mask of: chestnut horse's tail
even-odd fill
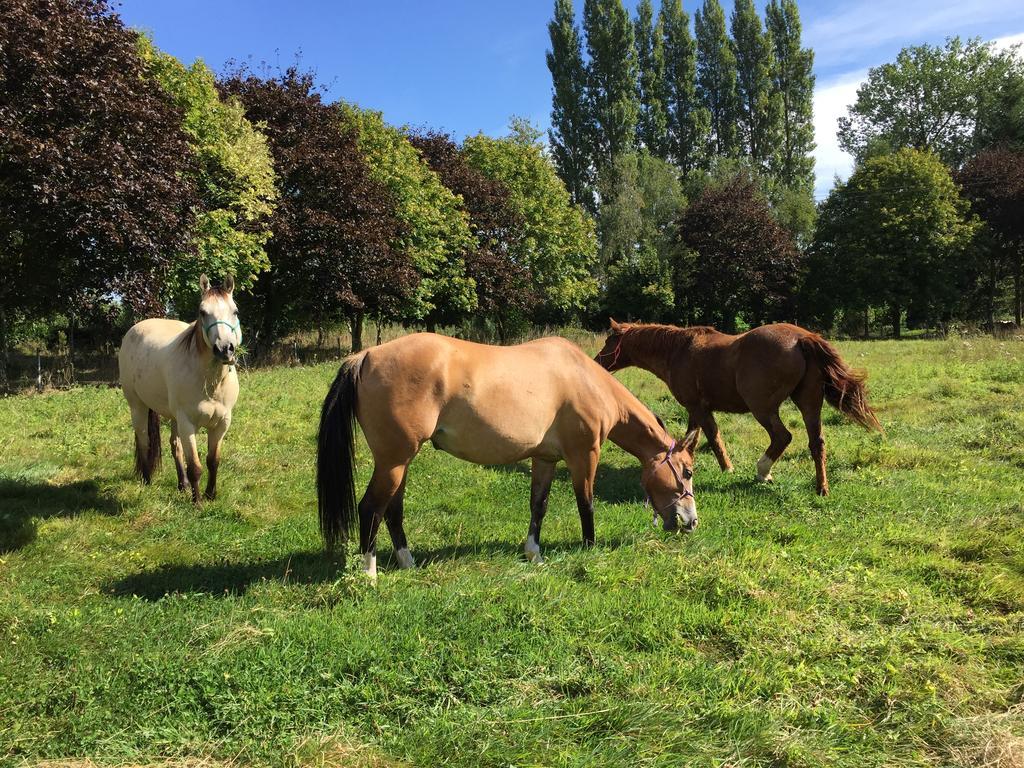
[[[854,370],[848,367],[835,348],[819,335],[809,333],[800,339],[799,343],[806,359],[819,365],[823,375],[825,399],[834,407],[855,422],[867,429],[885,432],[868,402],[864,383],[867,377],[866,372]]]
[[[355,489],[355,459],[354,430],[359,374],[363,356],[359,355],[344,361],[323,403],[318,438],[317,467],[317,486],[320,529],[328,551],[349,538],[357,512]]]

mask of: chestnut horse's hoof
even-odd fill
[[[216,499],[217,493],[215,489],[213,490],[207,489],[204,493],[204,499],[212,501]]]

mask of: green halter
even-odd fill
[[[238,333],[238,325],[232,325],[229,321],[218,320],[211,323],[205,327],[205,332],[208,334],[211,328],[212,328],[219,324],[223,324],[228,326],[234,333]]]

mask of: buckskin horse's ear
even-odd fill
[[[229,274],[224,278],[223,288],[227,293],[232,294],[235,286],[235,281],[233,275]]]
[[[210,282],[208,276],[205,274],[201,274],[199,282],[199,287],[204,295],[210,288]]]
[[[681,443],[683,451],[693,456],[697,447],[700,434],[700,428],[697,427],[687,433]]]
[[[609,317],[611,331],[616,334],[621,333],[622,329],[622,325],[615,321],[614,318]]]

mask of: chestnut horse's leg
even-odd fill
[[[687,428],[688,435],[696,428],[703,429],[707,437],[709,445],[719,464],[721,470],[725,472],[733,472],[733,466],[729,458],[715,418],[710,410],[706,411],[700,408],[688,409],[689,417]]]
[[[532,460],[531,475],[531,518],[524,548],[525,555],[528,560],[535,563],[542,563],[543,559],[540,552],[540,535],[543,519],[546,513],[550,489],[554,477],[556,463],[535,458]]]
[[[409,549],[404,527],[404,496],[408,472],[407,467],[400,485],[388,506],[385,515],[385,520],[399,567],[403,569],[415,567],[415,561]]]
[[[571,475],[581,522],[583,545],[589,547],[595,543],[595,535],[593,509],[593,493],[595,476],[600,454],[600,445],[578,455],[566,457],[566,461]]]
[[[792,435],[785,426],[780,417],[776,406],[771,412],[755,412],[754,416],[763,427],[768,431],[771,441],[769,446],[765,453],[757,463],[757,480],[761,482],[768,482],[772,481],[771,470],[772,466],[780,457],[792,439]]]
[[[186,489],[186,482],[184,458],[184,454],[181,441],[178,434],[177,423],[173,418],[170,423],[171,428],[170,443],[171,452],[174,459],[178,481],[178,490],[182,491]]]
[[[227,418],[208,430],[208,447],[207,460],[208,478],[204,495],[206,499],[211,500],[216,499],[216,489],[217,477],[220,460],[220,450],[223,439],[230,425],[230,419]]]
[[[820,372],[810,369],[792,398],[802,414],[808,437],[808,446],[815,463],[817,494],[824,496],[829,495],[829,488],[826,469],[826,451],[821,422],[821,413],[824,397]]]
[[[376,578],[376,541],[379,527],[394,497],[401,487],[406,473],[408,463],[389,466],[375,465],[370,482],[359,504],[360,534],[360,552],[363,556],[365,574]]]

